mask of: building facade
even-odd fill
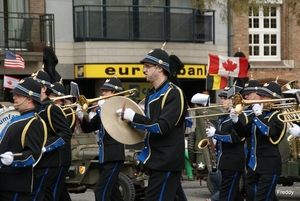
[[[254,13],[249,16],[234,16],[232,24],[228,25],[222,22],[220,14],[222,8],[216,8],[202,13],[192,8],[189,1],[173,0],[148,1],[144,0],[47,0],[43,1],[37,0],[0,0],[0,12],[15,12],[20,13],[39,14],[39,24],[45,21],[44,29],[40,28],[41,33],[37,35],[31,34],[30,43],[23,43],[25,48],[17,46],[15,41],[11,41],[2,45],[3,50],[7,48],[14,50],[26,60],[26,70],[20,71],[6,69],[0,64],[3,70],[0,74],[1,78],[5,75],[22,78],[41,68],[44,54],[40,50],[47,44],[51,44],[59,60],[56,69],[63,78],[68,92],[70,80],[77,82],[82,93],[88,98],[93,98],[100,95],[100,87],[106,78],[116,76],[122,80],[125,88],[136,87],[140,90],[136,99],[141,100],[150,86],[145,80],[142,73],[142,66],[139,62],[151,49],[161,47],[166,42],[165,50],[170,54],[176,54],[186,66],[179,76],[188,99],[194,94],[205,90],[206,82],[206,74],[207,54],[211,53],[220,55],[231,56],[239,50],[245,53],[251,65],[249,73],[256,79],[264,80],[273,79],[278,76],[282,83],[296,79],[300,60],[297,56],[299,49],[299,40],[297,36],[299,29],[295,21],[287,18],[290,14],[285,1],[274,8],[269,8],[268,23],[263,15]],[[22,28],[22,24],[9,27],[13,31]],[[8,97],[7,89],[0,97],[3,101]],[[29,32],[34,33],[37,27],[34,22]],[[46,20],[53,15],[53,25]],[[215,91],[210,91],[213,101],[215,96]],[[261,29],[261,24],[270,26]],[[16,7],[17,2],[23,2]],[[3,27],[7,26],[4,20]],[[9,36],[3,34],[4,38]],[[23,18],[20,14],[18,18]]]
[[[282,85],[293,80],[298,80],[300,69],[300,57],[298,56],[300,52],[300,40],[298,36],[300,33],[300,27],[294,17],[293,13],[290,12],[291,8],[288,7],[286,0],[282,1],[277,1],[277,3],[264,8],[261,7],[257,12],[250,11],[250,15],[239,16],[235,16],[233,22],[233,49],[237,50],[239,47],[243,53],[244,52],[250,63],[251,67],[248,74],[250,78],[251,74],[254,79],[258,79],[262,84],[268,81],[273,81],[277,78]]]

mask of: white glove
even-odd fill
[[[130,120],[128,121],[133,121],[134,115],[135,117],[135,112],[130,108],[126,108],[123,115],[123,119]],[[121,119],[122,117],[122,109],[118,109],[116,112],[120,117]]]
[[[105,101],[106,100],[101,100],[97,102],[99,103],[98,104],[99,108],[101,108]]]
[[[77,117],[81,120],[83,119],[84,115],[82,108],[78,103],[77,107],[76,112]]]
[[[252,107],[252,109],[256,116],[260,115],[261,113],[262,115],[263,105],[264,104],[254,104]]]
[[[216,129],[213,127],[208,127],[210,128],[206,128],[206,131],[207,137],[213,137],[215,133]]]
[[[14,156],[12,154],[14,153],[10,152],[6,152],[0,155],[2,164],[6,165],[7,166],[11,165],[14,159]]]
[[[292,136],[296,137],[300,137],[300,128],[297,124],[293,124],[292,122],[293,127],[289,127],[288,130],[289,128],[289,132]]]
[[[42,151],[41,149],[42,154],[46,152],[46,148],[44,147],[42,147]]]
[[[238,118],[239,119],[237,114],[236,114],[234,109],[232,108],[231,107],[230,114],[229,115],[233,123],[234,123],[238,122]]]

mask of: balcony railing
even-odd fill
[[[215,11],[206,11],[205,13],[201,13],[197,10],[190,8],[153,6],[153,7],[140,6],[130,5],[132,6],[116,5],[83,5],[81,6],[74,6],[74,39],[76,42],[83,41],[164,41],[203,43],[208,42],[215,44]]]
[[[24,13],[0,12],[0,26],[2,31],[0,31],[0,49],[8,49],[22,51],[41,51],[44,46],[47,45],[54,47],[55,42],[54,31],[54,14],[44,14],[28,13]]]

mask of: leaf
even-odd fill
[[[10,80],[6,82],[10,85],[12,85],[12,81]]]
[[[237,68],[237,64],[233,62],[229,59],[228,58],[226,62],[222,62],[222,66],[224,67],[226,71],[232,72]]]

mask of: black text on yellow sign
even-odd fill
[[[83,64],[81,65],[75,65],[75,78],[107,78],[115,75],[119,78],[145,78],[145,76],[143,72],[143,65],[141,64]],[[178,74],[178,78],[195,79],[206,79],[206,69],[205,65],[191,64],[186,64],[184,68],[180,70],[180,73]]]

